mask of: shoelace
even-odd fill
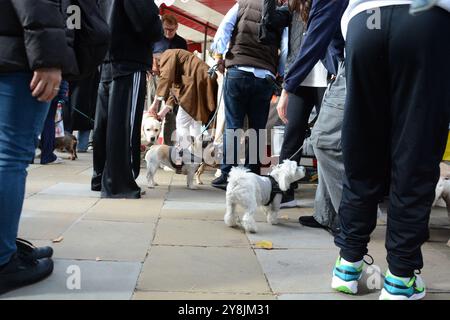
[[[366,265],[370,266],[374,264],[374,259],[371,255],[367,254],[365,255],[363,260]],[[370,258],[371,260],[371,262],[370,263],[366,261],[366,257]]]

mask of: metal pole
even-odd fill
[[[208,28],[208,23],[205,27],[204,40],[203,57],[203,59],[206,63],[206,54],[207,44]]]

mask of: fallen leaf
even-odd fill
[[[265,249],[268,250],[272,250],[273,248],[273,243],[270,241],[260,241],[255,244],[257,248]]]
[[[97,256],[96,261],[102,261],[102,260],[99,256],[98,258]]]
[[[54,243],[59,243],[63,241],[64,237],[62,236],[59,237],[51,241]]]

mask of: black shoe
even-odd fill
[[[53,250],[52,248],[47,246],[45,247],[35,247],[32,243],[28,241],[23,239],[17,238],[16,241],[17,250],[17,254],[22,257],[30,260],[34,260],[46,258],[51,258],[53,255]]]
[[[228,176],[224,174],[223,174],[218,178],[216,178],[216,179],[212,181],[212,186],[219,189],[224,190],[226,190],[228,182]]]
[[[312,216],[303,216],[299,218],[299,223],[304,226],[312,228],[328,229],[328,228],[317,222],[317,220]]]
[[[53,262],[50,258],[46,258],[32,261],[28,259],[24,259],[15,253],[7,264],[3,266],[0,266],[0,295],[15,289],[36,283],[48,277],[53,271]]]

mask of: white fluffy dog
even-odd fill
[[[434,206],[440,202],[442,206],[444,201],[447,208],[448,215],[450,221],[450,180],[445,177],[441,177],[437,185],[436,190],[436,196],[433,205]],[[450,246],[450,239],[446,245]]]
[[[233,168],[230,173],[228,181],[226,196],[226,204],[227,210],[224,219],[226,225],[232,227],[237,226],[237,219],[236,206],[239,205],[245,209],[245,214],[242,220],[242,225],[246,232],[257,233],[256,222],[254,216],[258,207],[262,207],[267,216],[267,222],[273,225],[278,224],[278,214],[282,197],[282,192],[287,192],[292,183],[301,179],[305,176],[305,169],[293,161],[285,160],[282,164],[275,167],[271,172],[269,177],[259,176],[242,168]]]

